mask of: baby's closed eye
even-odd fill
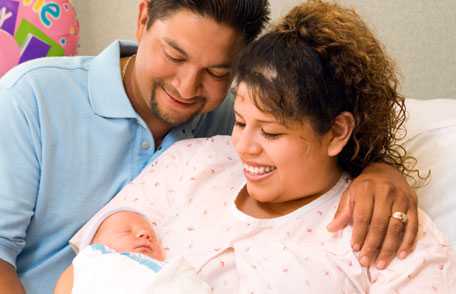
[[[118,230],[116,233],[116,235],[123,236],[129,235],[133,234],[133,231],[130,229],[124,229],[122,230]]]

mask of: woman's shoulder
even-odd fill
[[[189,150],[194,151],[202,149],[202,150],[221,149],[219,150],[231,149],[232,151],[231,136],[223,135],[219,135],[210,137],[202,138],[193,138],[181,140],[173,144],[168,150],[174,150],[174,152],[177,150]]]
[[[193,178],[199,174],[206,174],[213,175],[215,170],[224,170],[232,168],[237,168],[240,162],[232,144],[230,136],[213,136],[215,137],[187,139],[175,143],[159,157],[145,168],[142,174],[149,174],[158,169],[162,175],[166,173],[171,174],[176,178],[179,174],[181,178]],[[205,181],[209,180],[206,176]]]
[[[422,250],[426,251],[427,248],[437,248],[437,250],[442,250],[451,252],[454,256],[454,252],[449,244],[448,239],[440,230],[437,226],[427,214],[422,210],[418,208],[418,213],[419,223],[418,232],[416,242],[416,250]]]
[[[450,246],[446,238],[439,230],[429,217],[423,211],[419,211],[419,225],[415,249],[404,259],[395,258],[386,270],[378,270],[373,266],[369,270],[372,281],[371,289],[381,292],[387,290],[399,291],[399,285],[404,285],[401,289],[405,292],[409,293],[453,293],[451,289],[456,288],[456,256],[453,250]]]
[[[182,140],[175,143],[171,146],[161,155],[150,164],[151,167],[162,164],[164,161],[168,163],[174,161],[182,165],[182,163],[190,161],[202,163],[217,163],[225,161],[236,161],[238,157],[231,143],[231,136],[223,136],[219,135],[219,136],[204,138],[194,138]]]

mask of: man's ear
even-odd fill
[[[136,33],[136,40],[138,44],[139,44],[144,34],[147,29],[147,25],[149,20],[148,11],[148,4],[149,0],[140,0],[138,8],[138,15]]]
[[[338,155],[343,149],[349,140],[353,131],[355,124],[355,120],[353,116],[350,112],[343,112],[336,117],[330,130],[331,137],[330,141],[328,145],[328,156],[334,157]]]

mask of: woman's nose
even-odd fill
[[[255,134],[244,129],[234,133],[233,140],[234,145],[236,150],[239,154],[250,155],[257,155],[261,152],[261,148],[257,141],[256,140]]]

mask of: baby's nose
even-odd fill
[[[150,233],[146,231],[140,231],[139,233],[138,231],[137,238],[145,239],[148,239],[148,241],[151,237]]]

